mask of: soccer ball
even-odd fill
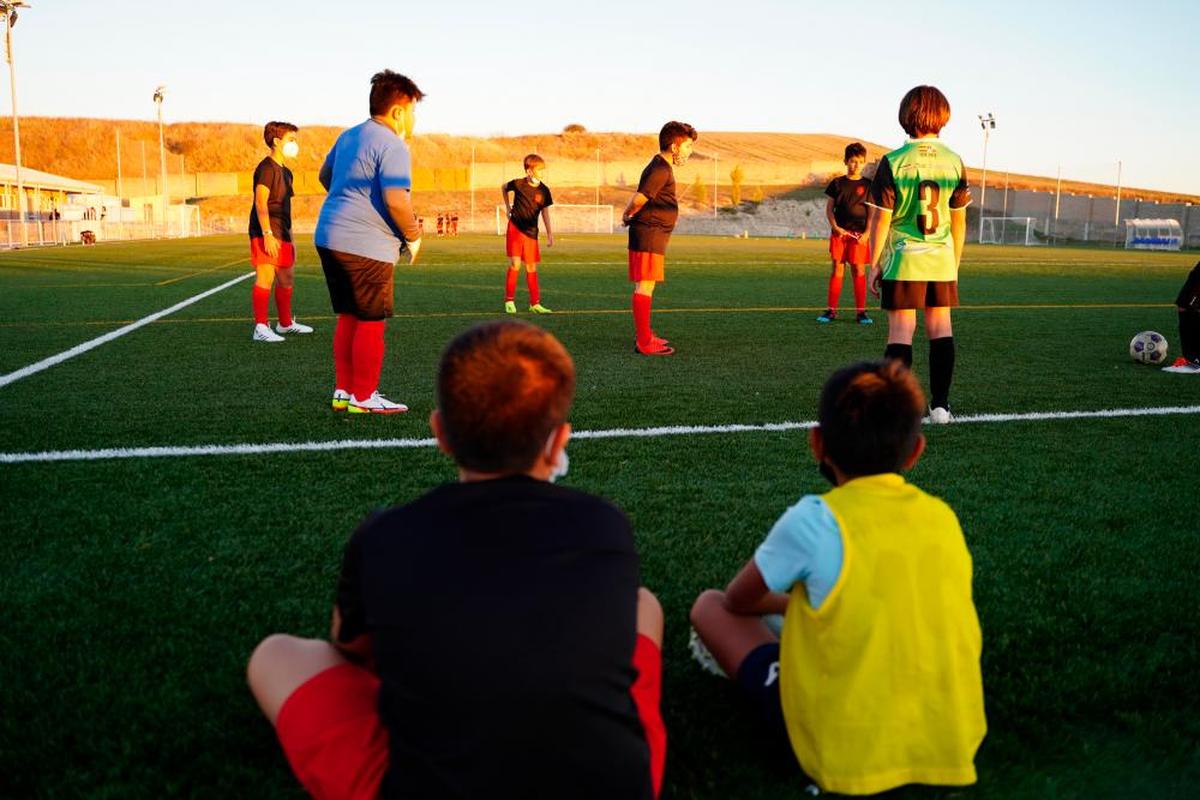
[[[1162,364],[1166,359],[1168,348],[1168,341],[1160,334],[1153,331],[1144,331],[1134,336],[1129,346],[1130,357],[1135,361],[1148,364]]]

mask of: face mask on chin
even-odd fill
[[[295,159],[299,153],[299,146],[297,142],[293,141],[288,141],[283,144],[282,151],[283,156]]]
[[[565,448],[564,448],[548,479],[550,483],[555,483],[558,479],[567,475],[569,470],[569,459]]]

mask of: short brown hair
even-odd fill
[[[848,162],[852,157],[861,157],[865,159],[867,155],[866,147],[857,141],[846,146],[844,152],[844,162]]]
[[[271,121],[264,126],[263,137],[268,148],[274,148],[274,139],[283,139],[287,132],[298,132],[298,127],[291,123],[278,121]]]
[[[479,324],[460,334],[449,343],[441,358],[437,379],[437,403],[446,440],[457,463],[464,468],[487,473],[521,473],[531,468],[552,432],[565,421],[573,399],[575,387],[575,368],[569,353],[553,335],[531,324],[507,320]]]
[[[942,92],[933,86],[921,85],[910,89],[901,101],[898,115],[899,123],[908,135],[914,138],[922,134],[938,134],[950,119],[950,104]]]
[[[663,126],[659,135],[659,145],[660,151],[666,151],[674,144],[688,138],[694,141],[698,139],[698,134],[695,128],[689,124],[677,121],[670,121]]]
[[[864,362],[836,371],[825,384],[819,400],[818,419],[827,458],[848,476],[861,476],[899,471],[912,452],[919,436],[926,400],[919,384],[902,362],[894,360],[880,362]]]
[[[523,167],[525,170],[529,170],[538,165],[545,165],[545,161],[539,154],[529,154],[524,158]]]
[[[372,76],[369,104],[371,116],[386,114],[391,107],[398,104],[403,104],[407,100],[418,103],[425,95],[412,80],[405,76],[386,69]]]

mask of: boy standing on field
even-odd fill
[[[821,495],[806,495],[782,515],[755,553],[724,591],[705,590],[690,610],[693,628],[725,674],[732,677],[769,727],[788,740],[802,769],[824,790],[845,794],[872,794],[910,783],[959,786],[975,783],[974,757],[986,731],[980,662],[981,633],[972,597],[972,562],[958,520],[947,504],[906,482],[900,474],[916,464],[926,445],[920,430],[925,398],[910,371],[895,360],[842,368],[826,382],[819,401],[818,426],[810,431],[810,446],[822,472],[836,487]],[[761,615],[784,613],[781,638],[768,627]]]
[[[283,333],[312,334],[313,328],[296,321],[291,310],[294,276],[295,251],[292,239],[291,200],[293,193],[293,174],[284,164],[284,158],[294,158],[300,153],[296,137],[298,127],[286,122],[271,121],[264,127],[263,138],[271,153],[255,168],[253,180],[253,200],[249,221],[251,263],[257,273],[252,292],[252,306],[255,322],[252,341],[283,342]],[[268,317],[270,296],[273,283],[278,315],[276,330],[271,330]]]
[[[832,267],[828,290],[826,311],[816,319],[819,323],[826,324],[836,319],[846,264],[850,265],[852,271],[857,323],[872,324],[872,320],[866,311],[866,267],[870,259],[870,249],[867,242],[867,203],[871,182],[861,176],[866,162],[866,148],[860,143],[855,142],[846,146],[844,153],[847,174],[830,182],[825,191],[827,196],[826,217],[831,227],[830,252]]]
[[[1163,371],[1182,374],[1200,374],[1200,261],[1192,269],[1179,292],[1175,301],[1178,313],[1178,325],[1182,355],[1175,360],[1170,366],[1164,367]]]
[[[549,187],[542,182],[545,166],[544,159],[535,153],[524,158],[525,177],[508,181],[501,188],[508,219],[506,238],[506,253],[510,260],[505,283],[505,313],[516,314],[515,295],[518,274],[523,262],[526,270],[526,281],[529,294],[529,311],[538,314],[548,314],[552,311],[541,304],[537,270],[540,260],[538,219],[540,215],[547,232],[547,246],[552,247],[554,243],[549,211],[553,201]]]
[[[962,159],[937,137],[950,118],[950,106],[944,95],[934,86],[916,86],[900,101],[899,123],[911,139],[882,158],[873,178],[870,204],[876,210],[871,228],[872,268],[869,281],[873,294],[882,295],[881,307],[887,311],[889,330],[885,358],[899,359],[910,368],[917,309],[924,309],[929,351],[931,402],[930,423],[943,424],[952,421],[949,398],[955,355],[950,309],[958,304],[958,271],[966,235],[966,208],[972,200]]]
[[[659,150],[641,175],[637,191],[622,214],[622,223],[628,227],[628,279],[635,284],[632,299],[632,308],[635,325],[635,353],[651,356],[670,356],[675,352],[668,342],[654,333],[650,323],[652,297],[656,284],[665,280],[664,256],[669,239],[678,218],[678,204],[675,191],[674,167],[685,165],[699,136],[691,125],[676,121],[665,124],[659,134]]]

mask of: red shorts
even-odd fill
[[[295,263],[295,250],[292,242],[279,241],[279,254],[273,259],[266,251],[262,237],[250,239],[251,265],[256,267],[260,265],[272,265],[278,267],[292,267]]]
[[[506,236],[506,253],[509,258],[518,257],[526,264],[540,264],[540,252],[538,240],[530,237],[518,230],[510,220],[507,227]]]
[[[865,265],[869,263],[870,257],[870,250],[865,232],[857,238],[849,235],[831,235],[829,243],[829,250],[832,260],[836,263],[848,263],[852,265]]]
[[[276,722],[276,732],[287,760],[303,787],[317,800],[339,798],[374,800],[389,765],[389,736],[378,714],[379,679],[372,673],[349,663],[322,671],[295,690],[283,704]],[[661,715],[662,660],[659,646],[639,633],[632,660],[637,676],[630,692],[642,724],[650,753],[651,775],[656,798],[661,790],[666,751],[666,731]]]
[[[628,255],[628,262],[629,280],[633,282],[650,281],[663,282],[665,278],[665,256],[661,254],[629,250]]]

